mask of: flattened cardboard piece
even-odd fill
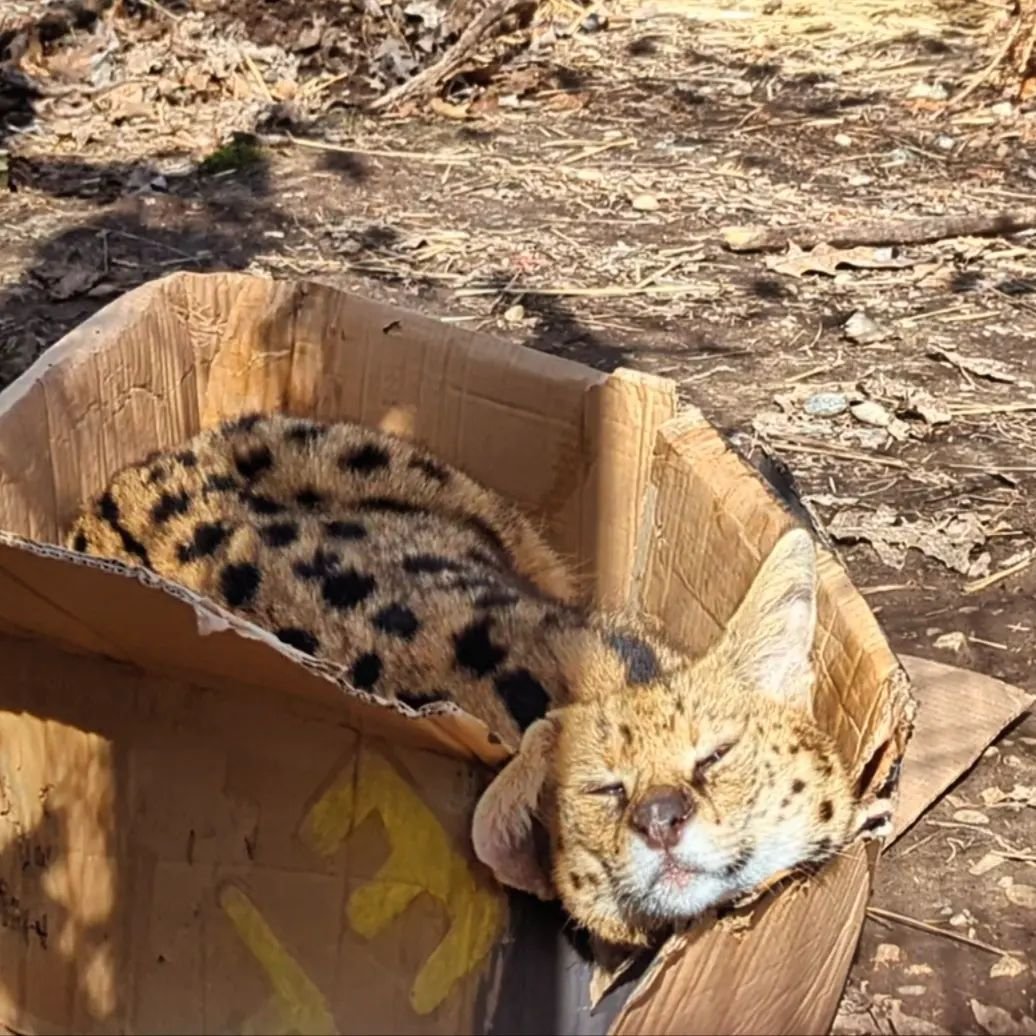
[[[668,381],[623,371],[608,375],[317,285],[229,275],[180,275],[139,288],[97,315],[53,348],[0,399],[0,526],[19,536],[52,542],[85,495],[101,487],[117,467],[237,412],[271,408],[323,418],[353,418],[415,438],[540,517],[549,536],[586,577],[588,593],[607,606],[639,605],[693,651],[705,645],[732,611],[764,554],[791,520],[697,412],[672,421],[676,395]],[[8,629],[133,662],[131,684],[111,682],[132,705],[125,745],[170,742],[162,750],[181,760],[157,699],[177,672],[221,709],[245,695],[274,695],[289,715],[316,708],[337,736],[384,744],[396,724],[326,701],[327,679],[288,663],[290,652],[272,648],[246,624],[200,637],[198,602],[99,567],[77,566],[9,536],[0,550],[0,587],[14,595],[0,610]],[[792,1031],[813,1032],[837,1000],[866,895],[869,870],[862,849],[826,871],[826,909],[815,893],[764,898],[757,928],[738,937],[701,928],[686,947],[674,942],[629,996],[613,1031]],[[868,609],[832,558],[822,558],[821,716],[858,772],[879,783],[901,753],[909,725],[910,703],[903,676]],[[269,951],[273,922],[258,923],[239,895],[255,864],[250,856],[230,867],[232,840],[200,791],[197,808],[171,793],[161,805],[191,819],[196,808],[213,847],[209,873],[185,866],[177,844],[159,897],[143,897],[157,864],[132,862],[131,817],[100,815],[76,829],[68,856],[93,859],[79,847],[104,834],[113,842],[119,900],[139,930],[122,944],[137,948],[155,926],[177,941],[181,912],[216,902],[221,923],[252,934],[284,981],[299,979],[299,957]],[[277,924],[300,933],[309,918],[324,940],[316,976],[268,1010],[235,1001],[242,964],[219,942],[189,958],[205,974],[231,959],[224,978],[205,985],[209,1015],[232,1029],[320,1031],[327,1026],[310,986],[322,991],[346,940],[328,934],[332,916],[315,881],[298,914],[288,917],[290,873],[251,890],[260,913],[278,903]],[[349,986],[363,1031],[429,1031],[398,987],[393,968],[436,922],[418,914],[383,936],[382,977]],[[96,966],[113,1004],[172,1003],[183,993],[180,975]],[[503,959],[503,976],[488,963],[478,979],[477,1006],[457,1031],[504,1031],[499,1000],[520,942]],[[79,989],[83,984],[1,939],[0,972],[24,977],[19,991],[36,1004],[34,983]],[[618,990],[589,1021],[582,1019],[585,988],[555,1004],[557,1029],[596,1033],[630,990]],[[109,1032],[118,1011],[89,1012],[83,993],[50,998],[65,1013],[48,1027]],[[48,762],[46,738],[32,710],[4,713],[8,741]],[[344,871],[366,874],[364,861],[393,859],[390,851],[361,848],[359,827],[339,860]],[[788,986],[770,997],[765,1018],[741,991],[768,980],[758,969],[773,967]],[[108,660],[80,655],[52,687],[56,706],[67,707],[67,683]],[[250,789],[243,824],[265,808],[265,793],[242,760],[236,778]],[[686,996],[698,972],[711,990],[723,975],[721,1002]],[[81,721],[88,732],[126,704],[117,696]],[[201,772],[221,796],[220,766],[203,753]],[[328,777],[331,802],[356,794],[350,781]],[[82,620],[110,593],[114,618]],[[12,993],[0,1019],[33,1013]],[[464,756],[471,745],[449,744],[428,728],[439,751]],[[116,791],[136,795],[124,767],[116,770]],[[461,945],[478,945],[478,924],[465,923]],[[414,768],[400,787],[422,788],[425,772]],[[278,766],[257,748],[255,765],[275,772]],[[327,829],[310,828],[308,848],[321,844]],[[109,741],[87,746],[103,762]],[[444,759],[438,764],[472,773],[461,761]],[[213,884],[227,870],[240,884]],[[420,731],[430,720],[398,720]],[[413,749],[393,743],[396,761]],[[280,723],[267,711],[267,737]],[[419,856],[437,859],[426,841]]]
[[[472,858],[467,831],[469,813],[482,785],[476,772],[461,762],[360,735],[335,721],[337,712],[254,688],[211,690],[148,674],[103,658],[68,654],[54,646],[0,637],[5,678],[0,685],[0,878],[4,922],[0,927],[0,1017],[17,1032],[146,1032],[453,1033],[477,1031],[481,989],[493,948],[506,929],[507,898]]]
[[[1036,696],[1022,689],[986,675],[911,655],[899,655],[911,679],[913,692],[918,704],[914,734],[903,758],[894,831],[886,845],[901,837],[939,797],[970,769],[1001,731],[1033,706]]]

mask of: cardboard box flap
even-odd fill
[[[797,523],[790,511],[733,451],[699,411],[692,409],[660,427],[651,479],[651,515],[637,578],[642,611],[658,619],[689,652],[700,653],[716,638],[746,592],[760,564],[780,536]],[[813,706],[818,723],[832,735],[854,775],[868,774],[871,784],[880,785],[905,748],[913,708],[906,676],[867,605],[833,554],[818,544],[819,566],[818,632],[814,655],[820,676]]]
[[[102,655],[159,674],[173,674],[215,690],[228,684],[264,689],[336,710],[354,729],[416,747],[497,766],[508,752],[481,722],[446,704],[421,713],[356,690],[349,685],[343,667],[319,662],[284,644],[265,631],[202,598],[147,571],[81,556],[56,548],[31,543],[0,532],[0,631],[43,638],[71,649]]]

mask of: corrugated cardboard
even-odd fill
[[[770,545],[792,518],[696,412],[678,415],[671,383],[624,370],[608,375],[317,285],[226,275],[177,275],[138,289],[108,306],[59,343],[0,397],[0,867],[0,1021],[19,1032],[605,1032],[822,1032],[830,1021],[858,933],[873,860],[857,848],[808,889],[764,897],[751,928],[700,925],[588,1013],[588,966],[559,935],[558,914],[497,889],[471,856],[466,827],[479,790],[507,749],[476,720],[444,707],[419,716],[353,692],[336,667],[314,663],[242,620],[154,576],[76,557],[52,546],[83,497],[99,489],[118,467],[235,413],[258,408],[364,421],[414,437],[523,506],[574,561],[598,603],[644,608],[690,649],[700,649],[727,619]],[[865,784],[881,783],[904,750],[911,708],[905,677],[867,608],[833,558],[822,557],[820,716]]]

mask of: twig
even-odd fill
[[[261,142],[271,146],[288,143],[307,149],[345,154],[423,162],[440,165],[469,164],[473,156],[470,152],[452,155],[430,152],[421,152],[387,149],[366,149],[353,146],[345,146],[299,137],[289,134],[282,136],[270,134],[259,137]]]
[[[909,469],[910,465],[898,459],[878,456],[843,447],[830,447],[822,443],[804,438],[791,439],[782,437],[772,439],[772,444],[778,451],[795,452],[833,457],[838,459],[851,460],[899,469]]]
[[[979,592],[1027,569],[1036,561],[1036,553],[1034,555],[1027,557],[1004,569],[968,583],[963,586],[963,593],[970,594]]]
[[[793,240],[800,248],[810,248],[823,242],[836,247],[851,247],[861,245],[897,245],[918,244],[957,237],[1013,234],[1036,227],[1036,209],[1013,214],[1003,213],[992,215],[931,217],[908,220],[870,220],[827,227],[820,225],[804,225],[782,228],[748,227],[735,226],[723,228],[721,232],[727,249],[735,252],[774,251],[783,249]]]
[[[381,111],[397,105],[404,101],[433,92],[460,70],[467,58],[478,46],[489,30],[514,12],[530,5],[530,0],[493,0],[470,24],[461,34],[454,44],[434,63],[410,79],[389,90],[370,104],[370,111]]]
[[[1017,951],[1006,951],[995,946],[939,927],[909,916],[875,907],[869,907],[866,912],[868,916],[880,921],[895,922],[932,934],[946,937],[950,939],[997,955],[1001,957],[1015,955]]]
[[[1024,17],[1019,13],[1014,25],[1008,33],[1003,44],[989,64],[972,78],[970,82],[951,100],[944,111],[959,108],[963,101],[976,89],[985,82],[1002,63],[1007,56],[1024,22]]]
[[[252,76],[255,80],[268,103],[273,104],[274,98],[261,72],[251,57],[245,52],[243,48],[239,47],[239,54]]]
[[[459,298],[501,294],[505,295],[553,297],[619,298],[640,295],[677,295],[689,293],[701,292],[702,285],[698,283],[684,283],[658,284],[648,283],[628,287],[611,285],[602,287],[572,287],[550,288],[518,287],[485,287],[459,288],[452,294]]]

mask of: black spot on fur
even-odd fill
[[[319,547],[315,550],[312,562],[296,561],[293,565],[293,569],[298,578],[306,580],[320,579],[335,573],[340,563],[340,559],[337,553]]]
[[[293,521],[281,521],[259,528],[259,534],[265,544],[271,547],[284,547],[296,542],[299,536],[298,524]]]
[[[313,509],[317,507],[322,503],[324,498],[322,494],[310,487],[308,487],[296,493],[295,500],[300,506],[307,509]]]
[[[489,609],[509,607],[515,605],[520,599],[518,595],[512,591],[500,589],[488,589],[475,598],[474,606],[479,609]]]
[[[633,740],[632,729],[626,724],[624,723],[619,725],[619,731],[624,741],[628,745],[632,745]]]
[[[252,431],[262,419],[262,415],[257,412],[249,412],[223,422],[221,428],[225,433],[242,432]]]
[[[223,597],[231,607],[241,607],[249,605],[253,601],[261,582],[261,575],[258,568],[254,564],[248,563],[227,564],[220,573],[220,586]]]
[[[361,573],[354,568],[347,568],[333,574],[324,577],[321,589],[323,599],[329,606],[341,611],[349,611],[355,609],[374,592],[376,585],[374,577]]]
[[[73,542],[73,547],[76,552],[86,552],[88,544],[86,535],[81,530],[76,533]]]
[[[403,571],[413,574],[435,574],[445,571],[456,572],[463,568],[456,560],[437,555],[423,554],[405,556],[402,562]]]
[[[521,730],[525,730],[532,723],[546,714],[550,704],[550,698],[542,684],[525,668],[504,672],[495,678],[494,684],[505,705]]]
[[[465,552],[466,557],[479,565],[495,569],[499,569],[499,559],[490,555],[483,551],[476,548]]]
[[[163,524],[175,515],[185,514],[189,510],[191,502],[190,496],[184,491],[175,494],[167,492],[163,492],[156,503],[151,508],[151,518],[157,524]]]
[[[682,697],[677,697],[675,700],[674,706],[677,713],[683,715],[686,708],[685,703]]]
[[[229,475],[211,475],[205,480],[204,487],[205,491],[220,492],[233,491],[238,489],[239,485],[236,479]]]
[[[283,642],[309,655],[316,655],[319,648],[319,641],[314,634],[304,629],[293,627],[288,627],[275,630],[275,635]]]
[[[255,514],[263,516],[270,516],[280,514],[285,511],[285,506],[263,494],[254,493],[248,490],[243,490],[240,494],[241,501]]]
[[[805,786],[804,782],[800,779],[795,779],[792,783],[791,790],[793,794],[797,794],[804,790]]]
[[[412,639],[420,627],[420,623],[412,610],[405,605],[398,603],[392,603],[379,611],[372,619],[372,623],[379,631],[408,640]]]
[[[833,845],[832,841],[829,837],[825,836],[818,841],[815,846],[815,852],[821,855],[826,855],[831,852]]]
[[[289,427],[285,434],[286,440],[298,445],[312,444],[324,436],[327,430],[326,426],[305,422],[299,422]]]
[[[819,804],[818,815],[820,821],[825,823],[831,820],[833,813],[833,803],[829,800],[824,800]]]
[[[262,445],[236,455],[234,459],[235,465],[241,476],[250,481],[254,480],[273,466],[273,456],[268,446]]]
[[[650,645],[635,635],[621,632],[612,632],[607,638],[610,645],[619,655],[626,667],[628,682],[632,685],[643,685],[657,680],[662,673],[656,653]]]
[[[339,459],[339,465],[341,469],[364,475],[368,475],[374,472],[388,467],[390,460],[388,452],[382,447],[373,443],[368,444],[343,453]]]
[[[384,512],[405,515],[427,514],[427,509],[401,500],[385,497],[370,497],[357,502],[356,506],[359,510],[367,512]]]
[[[429,479],[443,485],[449,480],[449,473],[445,467],[434,461],[426,458],[414,457],[408,462],[408,468],[422,472]]]
[[[581,876],[575,872],[570,872],[569,876],[569,880],[573,888],[577,891],[581,890],[583,883]]]
[[[402,703],[416,710],[428,705],[449,700],[446,694],[439,692],[432,692],[416,693],[404,691],[396,694],[396,699]]]
[[[465,523],[488,542],[499,555],[504,558],[509,557],[504,541],[494,528],[485,520],[477,516],[469,516]]]
[[[725,878],[733,878],[747,867],[752,858],[753,852],[751,848],[745,848],[740,851],[735,859],[723,869]]]
[[[878,829],[882,827],[890,821],[890,814],[880,814],[868,818],[859,828],[857,833],[860,834]],[[830,841],[828,838],[824,841]]]
[[[190,449],[186,449],[180,451],[175,454],[175,459],[185,467],[192,468],[197,465],[197,457],[194,451]]]
[[[324,523],[325,532],[332,538],[343,540],[356,540],[365,538],[367,534],[366,528],[361,524],[357,522],[335,520]]]
[[[470,624],[453,637],[456,661],[459,666],[469,670],[477,676],[482,677],[496,670],[504,660],[508,653],[506,648],[493,642],[490,635],[492,620],[489,616]]]
[[[380,658],[376,653],[369,652],[360,656],[353,665],[350,674],[350,682],[357,688],[363,690],[370,690],[374,686],[381,674],[383,666]]]
[[[789,754],[793,755],[797,754],[800,750],[800,745],[796,743],[792,743],[792,744],[789,748]]]
[[[191,543],[187,544],[181,544],[177,549],[178,560],[185,564],[202,557],[211,556],[224,542],[230,534],[230,530],[221,522],[201,523],[195,527]]]
[[[164,481],[168,474],[165,468],[160,465],[156,465],[149,471],[147,480],[148,484],[160,484]]]
[[[119,537],[125,550],[139,559],[144,566],[150,567],[150,561],[148,553],[144,545],[131,534],[121,523],[121,518],[119,508],[110,492],[104,492],[98,503],[98,514],[116,533]]]

